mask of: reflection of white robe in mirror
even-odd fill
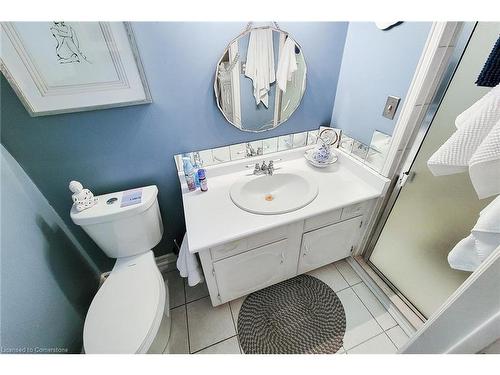
[[[275,81],[274,61],[273,38],[273,31],[270,29],[256,29],[251,31],[249,40],[246,65],[245,70],[245,76],[249,77],[253,82],[253,88],[255,100],[257,105],[261,102],[268,108],[268,93],[270,89],[270,84]]]
[[[292,38],[288,37],[285,42],[280,54],[276,76],[277,84],[280,89],[284,92],[286,92],[287,82],[292,80],[292,75],[298,68],[295,53],[295,49],[296,45]]]

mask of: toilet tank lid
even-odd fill
[[[77,211],[73,204],[70,214],[71,218],[76,225],[89,225],[101,223],[124,218],[136,215],[148,209],[156,201],[158,190],[154,184],[146,187],[141,187],[124,191],[116,192],[97,196],[98,202],[92,207],[82,211]]]

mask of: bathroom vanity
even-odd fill
[[[247,160],[233,161],[207,168],[209,192],[188,192],[183,173],[179,172],[181,184],[188,242],[190,251],[199,255],[213,306],[227,302],[268,286],[350,256],[359,244],[376,199],[384,195],[390,181],[348,155],[340,151],[338,162],[326,168],[313,168],[303,157],[304,151],[312,146],[308,146],[251,159],[253,163],[273,160],[276,168],[273,176],[252,176],[253,165]],[[231,188],[245,180],[251,181],[259,179],[260,185],[272,182],[280,174],[297,175],[312,181],[313,188],[317,188],[317,194],[313,200],[301,208],[288,212],[276,214],[262,214],[250,212],[238,206],[231,196]],[[291,205],[301,196],[293,195],[285,196]],[[261,194],[254,186],[248,189],[249,194]],[[274,189],[279,200],[279,189]],[[266,196],[262,190],[262,200]]]

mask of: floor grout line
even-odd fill
[[[387,329],[384,329],[380,323],[378,321],[376,316],[372,313],[368,307],[364,302],[360,296],[360,295],[357,294],[354,288],[352,288],[353,291],[358,298],[367,310],[369,313],[374,319],[382,330],[384,332],[388,331],[388,330],[398,326],[398,323],[393,319],[394,320],[396,324]],[[377,295],[373,294],[370,290],[370,293],[372,293],[377,301],[381,304],[382,308],[388,313],[388,311],[376,296]],[[354,285],[352,286],[355,286],[361,284],[359,283]]]
[[[206,296],[197,298],[197,299],[187,302],[177,305],[173,307],[170,307],[170,310],[186,305],[187,305],[194,302],[198,301],[205,298],[210,297],[210,295],[208,295]]]
[[[368,312],[373,318],[378,325],[382,330],[382,332],[381,333],[385,334],[389,340],[394,346],[396,349],[397,350],[399,349],[391,339],[384,329],[381,325],[376,318],[368,308],[366,304],[363,302],[362,298],[358,295],[354,289],[353,287],[352,289],[354,293],[361,302]],[[380,335],[380,334],[377,334],[369,339],[369,340]],[[368,341],[367,339],[365,342]]]
[[[347,352],[369,341],[374,338],[379,336],[385,334],[385,331],[383,331],[368,339],[367,339],[358,344],[357,344],[349,349],[348,350],[344,348],[346,353],[348,354]],[[365,353],[361,353],[359,354],[363,354]],[[366,354],[368,354],[367,352]]]
[[[399,325],[400,324],[396,324],[396,325],[392,327],[385,331],[385,332],[389,339],[394,345],[397,349],[398,351],[399,349],[399,348],[394,341],[390,336],[391,335],[388,335],[387,331],[392,329],[396,327],[397,326],[399,327],[408,338],[409,341],[410,338]]]
[[[382,331],[382,332],[377,334],[358,344],[349,349],[350,350],[378,336],[382,333],[386,335],[391,342],[396,348],[397,350],[397,347],[386,333],[386,332],[376,318],[368,308],[359,295],[358,295],[353,287],[362,283],[364,282],[361,279],[359,282],[350,286],[354,294],[359,300],[365,308],[375,321]],[[335,264],[334,264],[338,271],[347,283],[349,284],[345,278]],[[347,352],[348,354],[348,350],[344,348],[346,354]],[[347,262],[348,266],[352,268]],[[352,270],[356,273],[354,269]]]
[[[231,301],[227,302],[229,306],[230,311],[232,320],[233,322],[233,326],[234,326],[237,338],[237,342],[240,353],[240,354],[244,354],[242,352],[242,349],[239,340],[239,336],[238,338],[239,333],[237,329],[237,324],[234,319],[234,316],[232,311],[232,307],[230,302]]]
[[[334,290],[335,293],[338,293],[344,291],[344,290],[352,288],[353,287],[350,286],[346,287],[336,291]]]
[[[350,288],[350,285],[346,278],[344,276],[340,271],[337,266],[336,263],[340,262],[338,261],[336,262],[333,263],[333,264],[338,273],[340,274],[343,279]],[[346,289],[345,287],[344,289]]]
[[[345,259],[340,261],[339,261],[332,263],[336,269],[338,273],[339,273],[346,283],[350,287],[357,285],[363,281],[360,276],[349,264]],[[346,277],[345,277],[337,266],[336,263],[342,262],[343,261],[354,271],[352,272],[356,273],[360,279],[361,280],[351,285],[348,281]],[[345,287],[344,289],[346,289]]]
[[[233,323],[233,327],[235,328],[235,332],[237,332],[237,328],[235,323],[233,314],[232,309],[230,302],[231,301],[227,302],[229,307],[230,312],[232,321]]]
[[[191,354],[196,354],[206,349],[214,346],[228,340],[238,336],[239,335],[235,335],[231,336],[222,340],[216,342],[198,350],[194,352],[190,353]]]
[[[399,348],[396,344],[387,333],[387,331],[384,331],[384,332],[388,338],[391,343],[395,346],[397,351],[399,350]]]
[[[191,353],[190,332],[189,334],[189,318],[187,308],[187,303],[184,304],[184,305],[186,320],[187,335],[188,345],[188,353]],[[185,284],[183,280],[183,287],[185,300],[186,302],[186,293]]]
[[[394,319],[394,316],[393,319],[395,321],[395,325],[392,326],[384,330],[386,332],[397,326],[399,326],[398,322]],[[390,313],[389,314],[390,316]],[[391,316],[392,318],[392,315]]]
[[[186,304],[192,303],[200,300],[204,298],[210,297],[209,293],[208,295],[201,297],[195,299],[188,302],[187,300],[187,296],[186,299]]]
[[[352,289],[353,291],[356,296],[360,301],[366,309],[370,315],[375,321],[380,328],[381,328],[382,332],[385,332],[384,328],[381,325],[376,318],[372,313],[368,307],[363,301],[361,297],[358,295],[354,289],[353,287]]]

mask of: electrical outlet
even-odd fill
[[[388,96],[382,115],[387,118],[392,120],[394,117],[398,107],[400,100],[400,98],[393,96]]]

